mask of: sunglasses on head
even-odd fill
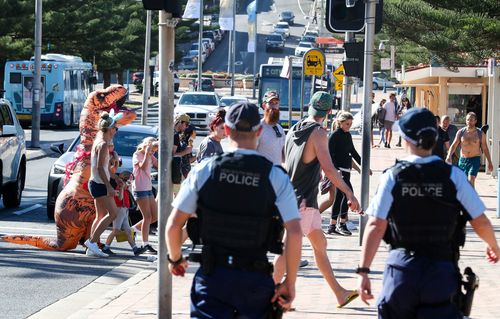
[[[276,137],[280,138],[282,137],[282,133],[280,132],[278,127],[277,126],[273,126],[274,132],[275,130]]]

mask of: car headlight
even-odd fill
[[[52,173],[56,175],[61,175],[65,174],[65,166],[60,165],[56,164],[54,164]]]

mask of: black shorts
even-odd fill
[[[100,197],[107,196],[107,189],[105,184],[98,183],[94,181],[90,180],[88,184],[88,186],[91,196],[95,199]]]

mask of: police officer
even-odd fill
[[[271,302],[277,301],[286,312],[295,296],[295,281],[301,250],[301,229],[294,191],[287,175],[283,170],[256,152],[257,143],[262,131],[258,107],[251,103],[233,104],[225,118],[224,130],[236,148],[234,152],[216,156],[197,165],[185,181],[173,204],[173,210],[167,222],[167,238],[169,269],[173,275],[184,275],[187,264],[181,254],[182,229],[188,220],[188,232],[193,242],[203,244],[200,269],[195,273],[191,294],[191,318],[265,318],[273,306]],[[278,253],[282,248],[283,223],[287,233],[285,248],[289,272],[283,283],[276,288],[272,278],[272,266],[266,256],[268,251]]]
[[[459,256],[459,248],[465,241],[465,220],[468,219],[474,230],[486,243],[486,259],[491,263],[497,263],[500,252],[490,221],[484,214],[485,206],[476,192],[467,181],[466,176],[457,167],[448,165],[437,156],[432,156],[432,149],[437,137],[437,130],[434,115],[428,110],[421,108],[415,108],[408,111],[399,121],[400,131],[410,156],[384,172],[376,194],[366,213],[370,215],[363,240],[361,260],[356,271],[359,276],[358,292],[365,303],[372,298],[369,276],[370,267],[382,238],[389,244],[391,249],[385,267],[382,290],[378,300],[378,308],[379,318],[437,318],[441,319],[454,318],[462,318],[458,306],[452,301],[458,291],[460,276],[457,263]]]

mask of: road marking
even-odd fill
[[[21,215],[27,213],[31,211],[39,208],[43,206],[44,205],[38,204],[34,204],[36,205],[31,206],[19,211],[14,212],[13,214],[17,215]]]

